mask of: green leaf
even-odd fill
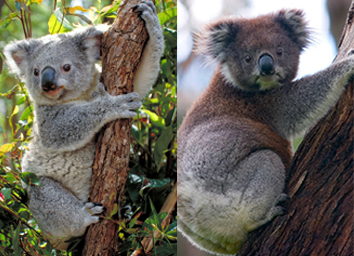
[[[144,109],[141,110],[146,113],[150,118],[151,122],[158,127],[163,128],[165,128],[165,120],[161,117],[159,116],[155,113],[151,111]]]
[[[157,98],[150,98],[152,99],[147,99],[144,101],[144,105],[146,106],[151,105],[159,104],[159,99]]]
[[[19,13],[17,12],[13,13],[11,13],[4,18],[4,19],[0,21],[0,29],[4,29],[7,28],[8,25],[14,20],[17,15],[19,15]]]
[[[139,194],[140,189],[142,185],[142,181],[141,177],[130,172],[129,171],[128,181],[127,179],[126,188],[127,190],[130,198],[133,202],[134,204],[139,205],[140,205],[142,199],[140,195]]]
[[[21,10],[21,3],[19,1],[15,1],[15,6],[18,12],[19,11]]]
[[[33,4],[31,3],[39,4],[44,0],[30,0],[26,3],[29,4]]]
[[[151,232],[152,231],[156,230],[157,228],[161,230],[162,230],[161,226],[162,222],[168,215],[168,213],[166,212],[161,213],[157,214],[155,208],[153,208],[153,215],[146,219],[142,227],[142,230],[146,229],[146,230]]]
[[[158,215],[156,210],[151,199],[152,198],[149,198],[150,206],[153,213],[154,218],[156,223],[158,223]]]
[[[64,33],[72,30],[73,28],[68,20],[64,17],[59,8],[57,8],[53,13],[50,18],[48,22],[49,29],[48,29],[51,34],[60,33]]]
[[[166,151],[171,141],[174,137],[172,126],[170,126],[163,130],[161,134],[158,138],[155,144],[154,153],[154,158],[156,165],[159,171],[163,158],[165,149]]]
[[[0,146],[0,156],[3,155],[8,152],[12,150],[14,145],[12,143],[8,143],[6,144],[2,144],[4,145]]]
[[[12,117],[18,113],[19,109],[18,105],[17,107],[16,105],[10,117]]]
[[[106,8],[103,8],[101,11],[101,17],[106,17],[104,16],[115,14],[118,8],[119,8],[120,2],[119,0],[118,3],[117,1],[114,5],[110,5],[112,6],[106,11]],[[108,5],[107,7],[109,7]]]
[[[20,251],[19,240],[20,229],[21,225],[18,225],[16,229],[13,234],[12,239],[12,246],[14,250],[14,255],[21,255]]]
[[[110,216],[111,217],[117,213],[118,211],[118,204],[115,203],[114,206],[113,210],[111,211]]]
[[[174,18],[176,18],[177,14],[177,6],[174,6],[174,7],[166,9],[165,11],[158,14],[159,21],[161,25],[163,25],[168,21],[169,21]]]
[[[39,179],[35,173],[29,172],[24,172],[20,174],[20,176],[23,182],[27,184],[28,185],[34,185],[41,186],[41,184],[39,180]]]
[[[19,107],[17,106],[15,106],[13,111],[9,119],[9,124],[11,128],[12,134],[14,134],[12,120],[13,116],[17,114],[19,110]]]
[[[16,105],[20,105],[24,103],[25,101],[26,103],[26,95],[24,95],[20,97],[17,102]]]
[[[3,188],[2,187],[1,192],[3,195],[6,201],[7,200],[11,199],[11,190],[12,192],[11,188]]]
[[[163,243],[155,250],[153,255],[156,256],[164,256],[168,255],[172,256],[176,255],[177,249],[177,243],[173,243],[169,244],[167,243]]]
[[[76,7],[65,7],[64,9],[64,13],[67,15],[77,16],[78,17],[88,24],[91,25],[93,24],[91,20],[86,17],[86,16],[81,14],[77,14],[75,11],[77,10],[85,12],[89,11],[88,10],[83,8],[84,7],[78,6],[74,6]]]
[[[33,112],[33,106],[30,106],[26,108],[23,112],[20,118],[20,120],[24,120],[28,119],[29,115]]]

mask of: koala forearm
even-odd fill
[[[137,6],[137,10],[141,13],[141,17],[145,22],[146,28],[149,35],[149,38],[143,52],[140,65],[135,75],[133,83],[134,87],[134,91],[139,94],[139,100],[143,99],[149,91],[152,86],[156,80],[159,73],[160,67],[160,59],[164,49],[164,43],[162,30],[160,26],[159,21],[156,17],[156,11],[152,3],[148,1],[143,1],[146,5]]]
[[[160,67],[159,63],[160,61],[160,57],[163,51],[163,45],[157,48],[153,45],[151,45],[155,43],[149,41],[143,53],[141,62],[139,67],[135,75],[133,83],[134,87],[134,91],[139,94],[139,100],[143,99],[149,91],[151,87],[157,79],[159,73]]]
[[[351,76],[354,74],[354,59],[348,57],[346,60],[332,65],[326,69],[313,75],[305,77],[297,81],[295,81],[293,86],[286,87],[278,90],[279,95],[269,95],[278,99],[280,104],[275,104],[275,106],[270,112],[275,114],[275,120],[278,120],[276,127],[283,136],[288,138],[297,134],[310,126],[317,121],[328,112],[331,107],[335,104],[342,93]]]
[[[120,118],[130,118],[136,115],[134,109],[138,108],[142,103],[129,101],[137,97],[135,93],[132,98],[129,93],[128,95],[100,97],[91,102],[87,103],[70,105],[70,104],[54,106],[38,106],[36,109],[37,124],[39,136],[42,145],[46,148],[62,152],[70,150],[74,150],[82,147],[92,140],[96,133],[100,130],[102,126],[111,121]]]

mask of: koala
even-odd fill
[[[159,71],[159,63],[164,47],[163,35],[156,12],[155,7],[152,3],[144,1],[133,8],[145,22],[149,38],[142,55],[142,60],[134,79],[135,92],[117,96],[112,96],[106,92],[103,84],[99,83],[100,73],[96,65],[100,58],[100,49],[103,33],[109,27],[89,27],[81,28],[65,34],[51,35],[40,38],[12,42],[5,47],[5,54],[10,68],[25,82],[30,96],[33,101],[35,118],[32,131],[33,139],[23,157],[22,164],[22,172],[34,172],[39,178],[42,186],[27,186],[29,198],[29,208],[37,222],[43,234],[56,249],[64,250],[68,248],[70,238],[82,236],[89,225],[99,221],[99,217],[94,215],[102,213],[104,209],[100,203],[87,202],[91,184],[92,168],[96,143],[95,136],[102,126],[113,120],[120,118],[133,118],[136,114],[136,109],[141,106],[141,102],[137,100],[143,98],[157,78]]]
[[[343,61],[333,64],[326,69],[310,76],[294,81],[298,67],[300,54],[310,41],[308,25],[301,10],[290,9],[250,19],[225,18],[209,25],[204,33],[197,38],[198,51],[217,61],[218,65],[209,85],[188,111],[178,131],[178,229],[196,246],[203,250],[220,255],[228,255],[237,253],[246,239],[249,232],[268,222],[284,210],[277,204],[288,197],[283,193],[286,172],[290,167],[292,156],[291,138],[307,128],[327,113],[339,98],[354,71],[354,59],[351,52]]]

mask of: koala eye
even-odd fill
[[[277,49],[276,53],[278,56],[282,56],[283,52],[282,53],[282,49]]]
[[[72,69],[71,68],[70,64],[66,64],[63,66],[63,70],[66,72],[68,72]]]
[[[248,64],[252,59],[250,55],[249,55],[248,54],[245,58],[245,60]]]
[[[38,69],[34,69],[34,74],[37,78],[39,75],[40,71]]]

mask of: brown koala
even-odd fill
[[[350,56],[343,61],[332,65],[325,70],[293,82],[297,72],[300,54],[309,42],[307,25],[300,10],[282,10],[276,13],[262,16],[252,19],[227,18],[210,25],[198,40],[198,51],[220,62],[209,86],[188,112],[178,132],[178,229],[194,244],[204,250],[219,254],[235,254],[241,247],[249,232],[264,224],[283,211],[276,203],[287,197],[282,192],[284,187],[285,171],[289,169],[292,155],[291,137],[307,128],[325,114],[338,99],[348,81],[354,72],[354,59]]]

